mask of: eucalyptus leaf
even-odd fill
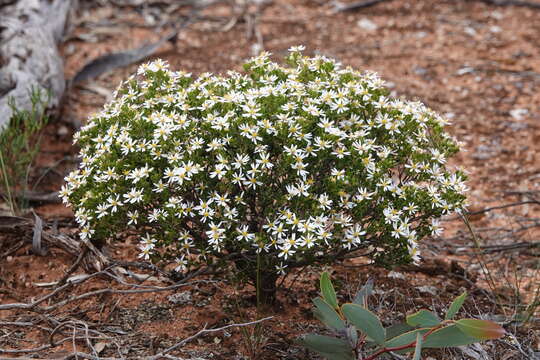
[[[421,358],[421,352],[422,348],[423,338],[422,334],[419,332],[417,333],[415,351],[413,356],[413,360],[420,360]]]
[[[451,304],[445,317],[445,320],[450,320],[454,318],[454,317],[461,308],[467,296],[467,292],[465,290],[465,292],[456,298]]]
[[[337,331],[345,329],[345,322],[341,319],[336,311],[325,301],[319,297],[313,300],[316,307],[313,311],[315,317],[325,325],[331,330],[337,330]]]
[[[386,336],[385,330],[382,325],[378,317],[370,311],[360,305],[354,304],[346,304],[342,306],[342,311],[349,322],[380,345],[384,345]]]
[[[426,333],[431,329],[427,328],[422,328],[420,329],[416,329],[402,334],[386,341],[386,347],[398,347],[406,345],[412,343],[416,338],[418,333],[422,334],[422,335]]]
[[[505,332],[504,328],[497,324],[493,322],[485,320],[473,319],[461,319],[456,322],[456,326],[465,334],[479,340],[483,340],[496,339],[504,336]]]
[[[325,301],[336,310],[338,307],[336,292],[335,291],[333,285],[327,272],[323,272],[320,279],[320,286],[322,295]]]
[[[386,339],[388,340],[410,331],[414,330],[414,327],[411,326],[405,323],[398,323],[390,326],[386,328]]]
[[[468,345],[479,341],[473,337],[469,336],[464,333],[455,325],[450,325],[442,328],[433,332],[432,334],[428,335],[423,344],[423,348],[437,348],[454,347]]]
[[[345,341],[337,338],[313,334],[302,336],[297,342],[309,349],[318,353],[329,360],[354,360],[353,348]]]
[[[415,327],[432,327],[436,326],[440,324],[440,319],[432,312],[424,309],[412,314],[407,316],[406,320],[408,325]]]

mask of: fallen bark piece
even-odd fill
[[[111,263],[111,259],[106,256],[90,242],[83,243],[82,241],[74,239],[66,234],[57,233],[43,226],[40,233],[41,243],[48,248],[55,247],[63,250],[74,257],[79,257],[85,246],[89,249],[82,260],[81,264],[85,270],[91,272],[96,271],[100,271],[107,267]],[[33,236],[30,234],[35,234],[35,230],[36,222],[30,219],[20,217],[4,216],[0,216],[0,233],[7,233],[24,235],[27,242],[33,243]]]
[[[30,110],[32,106],[30,95],[33,88],[38,89],[45,93],[49,92],[51,96],[48,105],[51,108],[57,107],[65,89],[63,62],[57,48],[57,43],[62,40],[68,17],[74,2],[70,0],[21,0],[0,2],[0,130],[5,127],[12,115],[12,111],[9,102],[12,98],[18,109]]]

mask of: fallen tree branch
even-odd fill
[[[476,246],[466,246],[469,248],[481,249],[481,254],[500,252],[508,251],[525,249],[540,248],[540,242],[520,242],[518,243],[506,244],[486,245],[482,245],[478,247]]]
[[[50,91],[51,97],[48,106],[52,108],[58,106],[65,89],[63,61],[57,49],[57,43],[62,40],[70,11],[76,2],[69,0],[20,0],[0,6],[0,132],[12,116],[13,111],[9,103],[11,98],[20,110],[32,110],[32,103],[30,93],[32,87],[39,89],[44,93]]]
[[[529,204],[533,204],[540,205],[540,201],[534,200],[525,200],[527,201],[523,201],[496,206],[483,209],[476,211],[468,212],[465,214],[469,216],[472,215],[477,215],[488,212],[494,210],[503,209],[511,207],[519,206]]]
[[[257,324],[262,322],[273,318],[273,316],[272,316],[250,322],[244,323],[236,323],[227,325],[219,328],[211,329],[206,329],[206,325],[203,329],[191,336],[168,348],[156,355],[144,358],[147,360],[157,360],[163,357],[168,353],[184,345],[190,341],[203,335],[210,333],[219,332],[227,329],[233,327],[243,327]]]
[[[60,203],[62,202],[59,196],[58,192],[39,192],[29,191],[24,193],[20,192],[15,192],[11,194],[13,198],[30,202],[39,203]],[[0,196],[8,196],[5,194],[0,192]]]
[[[353,11],[357,10],[362,9],[376,5],[380,3],[388,1],[393,1],[391,0],[363,0],[365,1],[361,1],[354,3],[348,4],[344,4],[338,1],[334,3],[334,12],[338,12]]]
[[[197,6],[191,11],[189,16],[179,25],[166,35],[154,43],[147,44],[135,49],[109,54],[97,58],[85,65],[69,82],[73,84],[94,78],[102,74],[113,70],[117,68],[124,67],[135,63],[145,59],[152,55],[167,42],[173,41],[178,35],[181,30],[185,28],[197,19],[198,14],[205,8],[221,0],[212,0]]]
[[[105,288],[84,293],[80,295],[73,295],[64,300],[45,307],[38,307],[39,304],[56,295],[62,291],[76,284],[80,284],[82,282],[99,275],[105,275],[106,271],[102,271],[90,275],[86,278],[74,283],[68,281],[67,283],[41,298],[30,303],[22,303],[0,304],[0,311],[17,309],[24,310],[29,310],[43,313],[55,310],[72,302],[95,296],[106,294],[128,294],[143,293],[167,291],[171,291],[181,287],[193,285],[198,282],[183,282],[164,287],[154,287],[139,289],[119,289]]]
[[[502,6],[508,6],[525,7],[535,9],[540,9],[540,3],[535,3],[527,1],[519,0],[478,0],[485,3],[489,5]]]
[[[48,247],[54,247],[59,248],[65,251],[69,254],[75,257],[79,256],[83,250],[82,241],[74,239],[65,234],[57,233],[51,229],[43,228],[41,231],[41,240]],[[33,236],[28,236],[34,233],[35,221],[26,218],[9,216],[0,216],[0,233],[4,233],[17,234],[25,236],[25,240],[29,242],[33,241]],[[98,250],[91,242],[87,242],[84,246],[88,247],[88,251],[86,255],[82,260],[83,267],[88,271],[100,271],[111,263],[111,260]]]

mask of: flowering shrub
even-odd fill
[[[446,159],[458,150],[457,143],[442,129],[448,122],[422,104],[390,98],[376,74],[357,72],[323,56],[303,57],[300,47],[291,49],[286,68],[270,61],[268,52],[252,59],[245,65],[246,75],[230,72],[224,77],[204,73],[197,79],[184,72],[173,72],[162,60],[142,65],[137,73],[120,87],[113,102],[86,124],[76,136],[82,159],[81,167],[69,175],[61,192],[65,202],[73,205],[83,239],[105,240],[130,227],[140,235],[140,258],[156,260],[176,258],[178,272],[225,257],[238,260],[236,265],[247,269],[257,262],[257,268],[274,274],[318,260],[332,260],[356,249],[383,266],[419,260],[418,241],[427,235],[440,233],[437,217],[463,209],[465,201],[464,174],[445,169]]]

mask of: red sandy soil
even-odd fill
[[[540,174],[540,10],[514,6],[492,6],[479,1],[389,1],[358,11],[335,13],[330,3],[311,0],[276,0],[262,10],[255,29],[261,35],[263,47],[280,60],[291,45],[305,44],[307,54],[324,54],[356,68],[376,71],[386,80],[394,95],[422,101],[453,120],[449,131],[463,142],[463,151],[452,161],[469,172],[471,211],[525,199],[523,195],[510,196],[504,192],[539,190]],[[176,290],[190,292],[191,301],[177,306],[167,299],[171,292],[93,297],[69,305],[54,313],[56,319],[80,319],[105,332],[106,325],[123,331],[110,334],[114,340],[95,340],[107,344],[99,356],[118,357],[120,349],[127,358],[156,353],[201,330],[270,315],[275,317],[263,324],[265,343],[258,351],[258,359],[311,359],[315,357],[293,343],[298,334],[321,331],[321,325],[312,318],[310,300],[317,296],[317,280],[323,268],[314,266],[289,276],[278,293],[279,306],[257,313],[252,300],[254,289],[236,286],[233,274],[202,278],[208,281]],[[385,324],[403,320],[404,315],[424,307],[440,311],[465,289],[471,294],[464,308],[469,316],[502,315],[496,319],[510,319],[520,304],[530,304],[540,285],[538,251],[502,252],[475,257],[464,223],[449,218],[445,238],[427,240],[424,245],[425,262],[418,268],[376,269],[351,261],[324,268],[332,273],[342,301],[346,301],[360,284],[373,277],[378,293],[371,304],[381,309]],[[168,44],[152,57],[166,59],[173,68],[196,73],[241,70],[242,62],[255,53],[258,41],[244,16],[228,31],[222,30],[236,12],[229,2],[207,7],[203,18],[181,31],[175,45]],[[168,31],[145,26],[144,19],[130,7],[99,6],[89,3],[77,14],[71,34],[63,46],[66,77],[72,77],[86,62],[109,52],[131,49],[157,39]],[[59,188],[64,174],[77,164],[67,158],[77,154],[70,141],[75,126],[100,109],[120,81],[135,71],[138,63],[103,75],[95,80],[75,86],[66,95],[60,117],[46,129],[33,180],[53,165],[37,189],[50,192]],[[31,300],[52,290],[35,284],[59,280],[75,259],[59,250],[51,248],[47,256],[35,256],[28,245],[0,260],[0,304]],[[511,236],[499,237],[501,228],[517,229],[519,222],[538,218],[540,206],[532,204],[484,213],[471,219],[483,244],[538,241],[538,226]],[[196,339],[174,353],[184,358],[238,359],[249,354],[245,336],[237,328]],[[49,342],[42,330],[0,325],[0,349],[32,348]],[[35,212],[49,222],[59,221],[59,231],[75,233],[71,211],[58,204],[35,205]],[[523,345],[539,351],[537,337],[540,325],[536,314],[528,325],[506,327]],[[482,344],[490,359],[526,359],[508,339]],[[136,260],[136,248],[128,241],[108,245],[107,252],[116,259]],[[73,289],[74,295],[106,287],[127,288],[100,277]],[[75,351],[71,341],[40,353],[40,357],[61,358]],[[20,311],[0,311],[0,321],[25,321],[38,315]],[[434,351],[425,353],[433,359],[460,359],[471,358],[458,351]],[[0,236],[0,254],[19,239],[9,235]],[[492,275],[493,285],[481,269],[484,262]],[[90,352],[84,341],[76,343],[78,351]],[[256,16],[256,6],[247,7],[247,17]],[[494,305],[486,293],[504,303],[503,307]],[[60,294],[57,301],[70,294]]]

